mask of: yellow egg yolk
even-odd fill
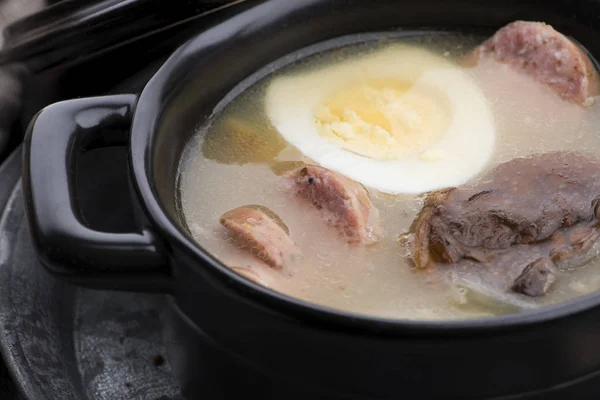
[[[429,154],[428,148],[439,140],[451,123],[451,107],[446,96],[434,87],[389,79],[371,80],[345,88],[334,93],[317,106],[314,112],[315,122],[318,133],[345,150],[371,158],[384,160],[401,159],[418,153],[426,160],[433,160],[444,156],[435,151]]]

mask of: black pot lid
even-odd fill
[[[26,61],[33,73],[66,62],[92,56],[96,53],[123,44],[152,33],[168,29],[182,23],[185,23],[247,0],[206,0],[184,1],[144,0],[63,0],[29,16],[15,22],[4,29],[4,47],[0,52],[0,64]]]

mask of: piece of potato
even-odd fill
[[[202,144],[202,152],[206,158],[222,163],[240,165],[251,163],[271,162],[276,155],[288,145],[273,127],[266,128],[257,126],[255,123],[235,118],[228,118],[217,123],[206,135]]]

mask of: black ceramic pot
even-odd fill
[[[262,2],[247,1],[179,49],[150,81],[140,96],[124,95],[73,100],[52,105],[39,113],[31,123],[24,154],[24,183],[30,227],[41,261],[53,274],[72,283],[89,287],[163,292],[169,295],[171,308],[169,328],[174,339],[170,351],[171,362],[189,399],[214,399],[256,395],[263,398],[290,399],[516,398],[565,393],[600,374],[600,293],[533,312],[477,320],[449,322],[408,322],[360,316],[312,305],[263,288],[230,271],[193,241],[178,210],[176,173],[181,153],[195,126],[240,90],[238,83],[260,70],[253,80],[268,71],[260,68],[304,47],[346,35],[383,31],[409,35],[420,29],[491,32],[515,19],[542,20],[577,38],[593,54],[600,54],[600,2],[589,0],[565,2],[558,1],[396,0],[270,0]],[[131,233],[98,232],[86,227],[79,214],[73,186],[78,154],[89,148],[116,145],[129,146],[132,201],[139,205],[139,231]],[[336,43],[331,42],[303,51],[307,54]],[[290,56],[278,64],[293,61]]]

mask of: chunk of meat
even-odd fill
[[[552,262],[547,258],[540,258],[526,266],[522,273],[517,277],[511,289],[515,292],[523,294],[532,297],[538,297],[546,294],[555,280],[555,276],[552,270]]]
[[[311,165],[304,165],[291,171],[284,176],[282,183],[283,188],[296,194],[303,199],[307,200],[318,209],[327,223],[336,228],[349,244],[353,245],[366,244],[371,244],[379,240],[382,232],[379,223],[379,212],[372,203],[367,190],[360,184],[342,175],[322,167]]]
[[[552,249],[550,253],[550,258],[559,269],[564,270],[570,270],[587,263],[600,254],[600,244],[598,240],[600,237],[597,220],[590,224],[579,226],[571,230],[564,232],[558,231],[551,237]]]
[[[553,283],[570,270],[586,264],[600,254],[600,241],[596,241],[592,246],[580,246],[582,237],[587,245],[587,239],[593,239],[598,233],[595,222],[581,222],[570,227],[561,228],[547,240],[526,244],[514,244],[509,249],[481,250],[488,253],[488,260],[483,263],[472,258],[463,258],[458,262],[441,267],[427,270],[442,278],[446,278],[450,284],[467,289],[469,294],[470,302],[487,307],[491,304],[496,308],[504,308],[515,311],[536,308],[539,304],[536,299],[544,294],[534,295],[533,284],[547,291]],[[542,285],[544,277],[530,270],[526,271],[531,264],[542,263],[552,272],[552,282],[548,281],[546,286]],[[551,259],[552,254],[558,249],[563,253],[563,258],[557,262]],[[528,286],[518,277],[527,278]],[[520,286],[514,287],[517,282],[521,282]]]
[[[241,247],[250,251],[252,255],[260,259],[273,268],[280,269],[300,255],[300,251],[290,237],[288,228],[274,212],[265,207],[257,205],[245,205],[229,211],[220,217],[220,223],[231,232]]]
[[[556,152],[524,158],[519,158],[499,165],[485,176],[474,186],[465,186],[433,192],[427,198],[423,208],[411,227],[413,234],[413,260],[417,267],[424,268],[432,262],[443,263],[455,263],[466,257],[484,263],[492,262],[499,251],[520,244],[525,245],[547,240],[560,229],[578,225],[578,231],[569,232],[563,239],[563,243],[550,241],[550,252],[564,247],[575,248],[581,253],[592,247],[598,236],[596,219],[598,199],[600,195],[600,161],[576,153]]]
[[[475,53],[478,57],[491,57],[499,62],[507,64],[519,71],[531,76],[539,82],[550,87],[565,99],[569,101],[585,105],[591,104],[591,96],[597,95],[597,72],[590,59],[579,46],[549,25],[541,22],[517,21],[504,26],[495,35],[479,46]]]

